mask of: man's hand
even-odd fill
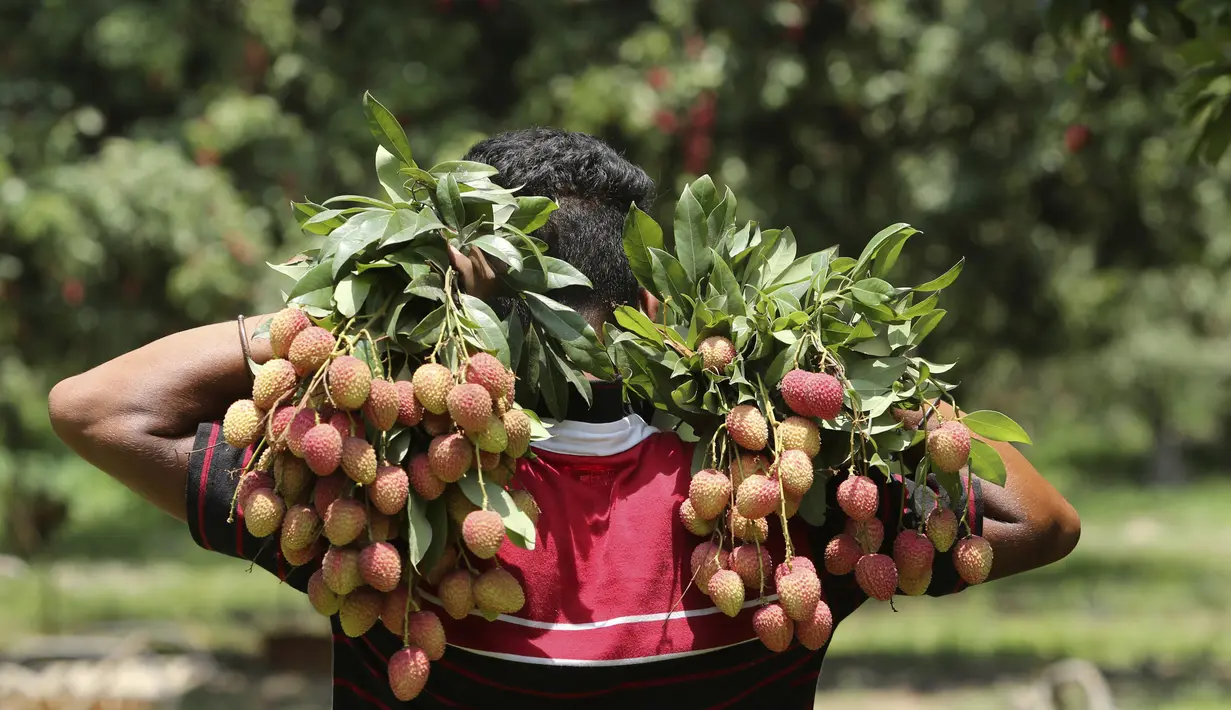
[[[469,256],[463,254],[456,248],[449,246],[450,262],[458,272],[462,282],[462,288],[467,294],[484,301],[488,301],[496,292],[498,285],[497,274],[481,249],[473,247],[469,249]],[[498,262],[499,266],[504,267],[503,263]]]

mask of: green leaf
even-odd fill
[[[428,503],[426,516],[430,523],[432,533],[431,542],[425,554],[420,562],[419,569],[424,572],[433,569],[444,553],[448,543],[448,529],[449,521],[447,511],[447,504],[442,496]]]
[[[552,369],[561,376],[581,394],[587,405],[591,405],[593,400],[592,389],[588,379],[573,369],[557,351],[556,347],[548,341],[545,346]],[[553,376],[549,374],[549,379]]]
[[[301,224],[301,228],[311,233],[321,235],[326,235],[346,223],[344,218],[345,214],[345,210],[341,209],[329,209],[316,213]]]
[[[531,292],[525,292],[523,296],[533,316],[552,335],[563,340],[575,340],[585,336],[593,337],[593,329],[576,311],[546,296]]]
[[[696,282],[689,279],[681,263],[672,255],[665,251],[655,248],[649,248],[654,285],[659,295],[671,298],[675,303],[676,308],[683,307],[684,296],[692,296],[696,294]]]
[[[934,310],[939,299],[939,295],[934,293],[930,296],[917,304],[916,304],[898,312],[899,317],[906,319],[914,318],[928,314]]]
[[[753,256],[749,263],[749,268],[755,268],[756,277],[749,282],[758,287],[771,283],[779,277],[795,260],[797,252],[797,243],[792,231],[788,228],[780,231],[776,239],[764,243],[758,253]]]
[[[332,234],[338,241],[332,261],[332,277],[336,278],[345,268],[352,257],[360,251],[380,240],[389,225],[392,213],[382,210],[364,211],[355,216]]]
[[[886,241],[891,237],[904,229],[908,229],[909,225],[905,223],[898,223],[881,230],[868,242],[860,256],[852,268],[852,277],[856,278],[862,275],[863,271],[877,254]]]
[[[485,253],[504,263],[513,271],[519,271],[523,269],[522,253],[513,244],[503,237],[491,234],[483,234],[469,241],[469,245],[480,249]]]
[[[660,346],[664,345],[663,335],[649,318],[639,310],[623,304],[615,309],[614,316],[617,323],[623,328],[651,341]]]
[[[708,274],[711,263],[705,212],[694,194],[686,189],[682,194],[676,207],[674,225],[674,242],[675,252],[689,280],[695,283]]]
[[[383,146],[378,146],[375,159],[376,171],[380,182],[390,200],[397,201],[410,202],[411,196],[404,186],[405,181],[399,169],[400,165],[400,160]]]
[[[819,484],[824,482],[818,480],[818,484],[810,487],[801,500],[798,514],[809,524],[816,527],[824,526],[827,510],[826,494],[827,486]]]
[[[802,344],[802,340],[789,346],[780,352],[773,360],[765,372],[765,381],[771,384],[775,384],[781,381],[782,377],[788,372],[795,367],[800,351]]]
[[[992,441],[1013,442],[1032,444],[1031,440],[1023,428],[1007,416],[997,411],[981,410],[960,416],[960,421],[966,425],[971,431]]]
[[[863,304],[874,307],[884,303],[893,292],[893,288],[890,284],[879,278],[869,278],[856,282],[851,288],[852,296]]]
[[[497,175],[499,171],[495,168],[485,164],[472,161],[456,160],[458,161],[446,161],[438,164],[429,169],[428,173],[438,180],[442,180],[447,176],[451,176],[458,183],[465,183]]]
[[[460,230],[465,221],[465,214],[457,181],[453,174],[449,174],[438,183],[436,194],[436,204],[442,218],[446,225],[455,230]]]
[[[408,556],[410,564],[421,573],[427,571],[418,567],[419,563],[425,556],[432,542],[433,534],[433,526],[427,515],[427,504],[416,492],[410,491],[407,500],[407,513],[409,521],[407,535]]]
[[[543,386],[540,380],[542,369],[542,346],[536,329],[531,323],[524,328],[523,353],[519,361],[517,377],[521,384],[515,388],[520,402],[523,391],[530,394],[542,391]],[[526,398],[529,402],[533,403],[532,398]],[[547,396],[543,394],[546,401]]]
[[[405,132],[393,114],[375,99],[369,92],[365,92],[363,99],[364,107],[371,133],[383,146],[391,150],[400,157],[403,162],[410,166],[414,165],[412,154]]]
[[[553,376],[552,356],[547,352],[547,343],[539,344],[536,337],[535,342],[538,355],[538,370],[540,377],[532,382],[538,386],[549,411],[554,419],[563,420],[567,414],[567,384],[563,377]]]
[[[912,228],[905,228],[891,235],[885,242],[878,252],[873,262],[872,275],[878,277],[885,277],[896,263],[907,240],[919,231]]]
[[[999,453],[992,446],[978,439],[971,439],[970,462],[971,473],[993,484],[1003,486],[1007,478],[1007,472],[1003,461]]]
[[[656,283],[653,277],[652,264],[649,249],[653,248],[661,250],[664,246],[662,229],[652,218],[633,204],[626,215],[623,230],[623,249],[632,270],[641,286],[652,292],[656,291]],[[655,295],[662,297],[666,295],[666,291],[658,291]]]
[[[509,345],[500,324],[500,320],[488,304],[477,298],[464,293],[459,294],[459,298],[468,316],[477,324],[477,331],[485,349],[493,353],[506,367],[510,361],[510,352]]]
[[[484,502],[484,493],[486,489],[488,508],[500,514],[511,541],[516,545],[528,550],[533,550],[535,545],[535,530],[532,522],[516,505],[508,492],[486,479],[480,486],[477,473],[472,471],[461,478],[458,483],[466,497],[477,506],[482,506]]]
[[[367,297],[373,283],[373,278],[369,276],[357,276],[352,274],[344,277],[335,289],[334,296],[339,314],[347,318],[355,316],[359,311]]]
[[[937,326],[947,311],[941,309],[937,309],[918,318],[914,323],[912,330],[911,345],[916,346]]]
[[[382,247],[412,242],[417,238],[425,234],[429,234],[445,227],[429,208],[418,212],[404,209],[397,209],[393,214],[388,223],[384,236],[381,241]]]
[[[446,307],[442,305],[429,313],[413,326],[409,332],[405,333],[405,337],[409,340],[424,346],[433,346],[436,342],[445,323]]]
[[[305,260],[291,264],[272,264],[267,262],[267,266],[273,270],[297,282],[305,276],[313,267],[309,261]]]
[[[727,263],[715,250],[710,249],[713,264],[711,271],[711,287],[725,296],[725,307],[724,312],[732,316],[739,316],[746,315],[747,308],[742,295],[740,285]]]
[[[709,175],[703,175],[685,187],[686,190],[692,192],[698,203],[707,215],[717,207],[719,200],[717,189],[712,179]]]
[[[324,289],[332,289],[333,281],[331,265],[327,263],[321,263],[311,268],[308,272],[304,274],[287,295],[288,301],[308,293]]]
[[[582,273],[566,261],[547,256],[541,256],[529,260],[526,270],[528,276],[534,277],[546,290],[552,290],[572,286],[592,287],[590,280]]]
[[[524,343],[524,329],[520,315],[516,309],[511,309],[504,320],[503,325],[510,353],[510,362],[506,363],[512,372],[517,373],[521,359]]]
[[[376,208],[388,210],[394,210],[394,204],[366,196],[356,195],[338,195],[325,200],[323,204],[327,205],[335,203],[344,202],[354,203]]]
[[[711,246],[720,247],[720,242],[730,229],[733,229],[736,215],[737,201],[732,191],[727,187],[723,198],[715,208],[709,211],[707,219],[707,229]]]
[[[937,278],[915,287],[913,290],[921,292],[938,291],[950,286],[958,277],[962,271],[964,264],[964,257],[946,272]]]
[[[517,198],[517,206],[507,222],[525,233],[530,233],[544,225],[550,216],[558,207],[553,201],[546,197],[534,196],[521,196]]]

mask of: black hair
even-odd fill
[[[548,245],[548,253],[573,265],[590,280],[594,288],[568,287],[548,294],[589,319],[606,319],[616,306],[637,304],[639,287],[622,248],[622,227],[631,203],[647,211],[653,199],[654,183],[644,170],[631,163],[604,142],[588,134],[549,128],[532,128],[502,133],[477,143],[467,153],[464,159],[489,164],[500,172],[492,180],[506,187],[523,187],[517,194],[550,197],[559,207],[534,234]],[[513,305],[511,298],[496,304],[504,316]]]

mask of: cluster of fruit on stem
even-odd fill
[[[234,505],[250,535],[277,540],[283,558],[294,567],[320,560],[320,567],[308,581],[308,596],[314,608],[325,616],[338,615],[343,632],[357,638],[381,622],[405,644],[389,661],[389,681],[400,700],[414,699],[426,684],[431,663],[445,652],[444,628],[435,612],[421,608],[420,588],[433,586],[445,612],[459,620],[475,610],[490,619],[522,609],[525,594],[515,576],[492,561],[507,537],[503,517],[489,505],[486,482],[505,489],[512,480],[518,458],[527,454],[532,434],[530,417],[514,404],[515,377],[496,357],[484,352],[462,353],[456,371],[430,360],[418,366],[408,380],[374,376],[369,364],[350,353],[366,334],[333,333],[314,324],[303,311],[289,307],[272,318],[269,333],[274,358],[261,367],[254,380],[252,398],[232,403],[223,421],[225,442],[239,449],[253,448],[253,454],[237,485]],[[451,526],[450,543],[430,570],[417,570],[398,538],[407,539],[411,498],[430,501],[444,496]],[[396,427],[413,429],[412,445],[400,455],[391,452],[388,433]],[[521,489],[509,492],[519,510],[536,522],[540,510],[531,496]],[[481,506],[471,501],[457,484],[466,476],[475,476],[483,493]]]
[[[811,559],[795,555],[787,521],[794,516],[814,482],[814,459],[821,453],[819,421],[835,421],[842,413],[846,383],[833,374],[796,368],[786,374],[776,388],[791,416],[775,422],[773,413],[745,403],[731,407],[710,446],[711,467],[696,472],[679,510],[681,522],[692,534],[708,538],[694,549],[691,560],[694,581],[728,617],[738,615],[750,595],[762,601],[751,619],[758,638],[772,651],[786,650],[794,636],[807,648],[817,650],[829,641],[834,620],[823,598],[820,578]],[[837,503],[847,518],[844,531],[827,542],[823,558],[825,570],[833,576],[854,573],[858,586],[871,598],[888,601],[898,588],[906,595],[923,595],[931,582],[934,551],[948,552],[955,542],[959,522],[952,511],[939,505],[922,523],[927,535],[913,529],[901,530],[893,542],[892,555],[880,554],[886,532],[880,518],[880,487],[870,474],[851,465],[850,474],[837,486]],[[927,453],[934,471],[956,473],[966,468],[970,453],[970,431],[959,421],[943,421],[936,415],[927,422]],[[991,566],[991,547],[983,538],[971,535],[958,542],[954,551],[955,568],[968,584],[985,582]],[[698,345],[704,369],[721,373],[734,361],[736,349],[725,336],[709,336]],[[769,516],[778,515],[785,540],[785,559],[776,564],[763,544],[769,535]],[[907,430],[916,429],[923,420],[922,410],[895,410],[895,415]],[[777,602],[770,603],[766,597],[776,590]]]

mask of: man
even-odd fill
[[[691,452],[674,434],[657,432],[623,403],[618,383],[595,383],[593,406],[574,400],[550,440],[537,445],[538,460],[519,468],[516,484],[532,492],[542,509],[535,552],[504,546],[499,558],[524,584],[527,601],[519,613],[488,622],[476,616],[455,622],[443,614],[450,646],[443,659],[432,664],[428,685],[413,707],[553,706],[703,708],[738,707],[810,708],[824,650],[812,653],[797,643],[782,653],[772,654],[755,638],[750,620],[755,598],[736,619],[723,615],[695,588],[690,588],[690,553],[698,542],[678,522],[678,505],[687,494]],[[264,546],[227,519],[238,470],[246,455],[221,443],[218,423],[230,402],[248,396],[250,381],[233,321],[171,335],[56,385],[49,400],[55,430],[79,454],[167,512],[188,523],[195,540],[208,549],[253,560],[302,590],[316,563],[291,570],[274,545]],[[525,185],[524,193],[551,197],[560,205],[541,233],[554,254],[576,265],[595,285],[561,297],[597,326],[620,304],[657,305],[638,287],[621,249],[621,224],[630,202],[647,207],[654,186],[649,178],[603,143],[586,135],[539,129],[505,134],[476,145],[466,157],[496,166],[505,185]],[[993,580],[1054,562],[1073,550],[1080,530],[1076,512],[1013,447],[996,443],[1010,474],[1005,488],[977,481],[967,497],[970,530],[987,538],[994,548]],[[334,708],[396,707],[383,669],[401,642],[380,625],[358,640],[344,636],[334,617]],[[815,558],[844,524],[831,484],[829,516],[821,529],[791,520],[797,554]],[[866,600],[851,576],[828,576],[818,560],[824,598],[838,624]],[[500,302],[486,261],[453,255],[467,290]],[[929,595],[956,593],[963,587],[948,554],[937,554]],[[881,491],[881,514],[888,530],[897,530],[901,483],[890,483]],[[267,341],[250,341],[251,356],[259,362],[271,357]],[[781,542],[767,546],[777,563],[783,556]],[[264,316],[246,321],[254,329]]]

